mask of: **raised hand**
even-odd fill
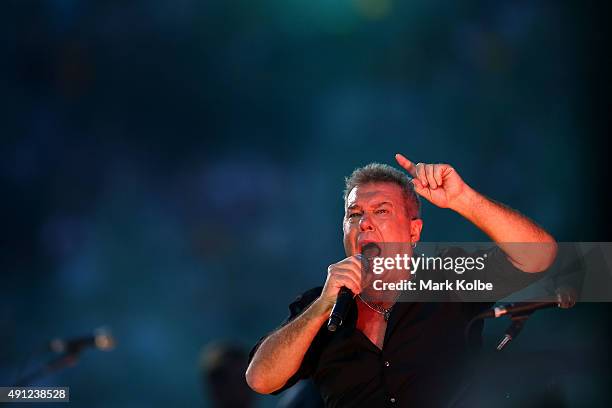
[[[412,182],[417,193],[435,205],[442,208],[452,208],[468,187],[453,167],[448,164],[434,164],[418,163],[416,165],[401,154],[396,154],[395,158],[400,166],[406,170],[413,178]]]

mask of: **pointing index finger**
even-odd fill
[[[417,175],[416,170],[416,166],[409,160],[406,157],[399,153],[398,152],[395,156],[396,160],[411,176],[416,177]]]

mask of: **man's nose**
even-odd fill
[[[362,232],[368,231],[372,231],[375,229],[370,217],[365,214],[361,217],[359,225]]]

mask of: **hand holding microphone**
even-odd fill
[[[343,260],[328,267],[328,275],[320,298],[327,307],[325,308],[337,317],[328,323],[328,329],[331,327],[330,331],[334,331],[341,324],[350,303],[355,295],[361,293],[361,275],[362,277],[360,255],[357,255],[348,257]],[[338,310],[338,300],[343,310]]]
[[[334,332],[342,324],[345,319],[353,297],[362,292],[362,282],[365,282],[364,276],[367,271],[368,260],[379,255],[381,251],[375,243],[371,243],[364,246],[361,256],[355,256],[349,257],[339,263],[331,265],[328,269],[328,278],[324,287],[322,296],[326,295],[328,299],[336,296],[335,300],[328,323],[328,330]],[[363,269],[362,264],[367,266]]]

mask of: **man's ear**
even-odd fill
[[[423,225],[423,223],[422,219],[416,218],[417,219],[412,219],[410,223],[410,241],[414,243],[418,242],[420,241],[420,237]]]

